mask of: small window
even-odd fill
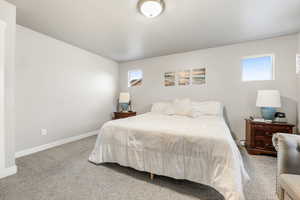
[[[255,81],[270,80],[274,80],[274,55],[264,55],[260,56],[256,56],[246,57],[242,59],[242,80],[245,81]]]
[[[142,85],[143,75],[143,74],[142,70],[131,70],[133,71],[128,71],[128,87],[133,87]]]

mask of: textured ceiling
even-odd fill
[[[162,15],[153,19],[148,19],[138,13],[136,6],[138,0],[7,0],[17,6],[17,23],[79,47],[120,62],[176,53],[252,40],[261,39],[293,33],[300,32],[300,0],[165,0],[166,8]]]

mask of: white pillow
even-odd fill
[[[207,115],[214,116],[218,116],[223,117],[223,106],[220,102],[214,101],[206,101],[202,102],[192,102],[192,117],[196,118],[200,116]]]
[[[192,101],[191,103],[190,99],[186,98],[187,99],[176,99],[173,101],[173,105],[174,113],[175,115],[192,116]]]
[[[174,114],[174,110],[171,103],[169,102],[156,102],[158,103],[153,103],[151,110],[151,112],[156,113],[168,115],[172,115]]]

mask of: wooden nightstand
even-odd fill
[[[114,112],[114,114],[113,119],[116,120],[114,119],[119,119],[131,117],[136,116],[137,113],[135,112]]]
[[[273,155],[277,155],[277,153],[274,147],[273,148],[272,140],[273,134],[278,133],[293,133],[293,129],[294,125],[293,124],[285,123],[274,123],[256,122],[249,119],[246,119],[246,148],[249,154],[255,155],[262,154]]]

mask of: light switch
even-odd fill
[[[47,129],[41,129],[41,134],[42,136],[46,136],[47,134]]]

